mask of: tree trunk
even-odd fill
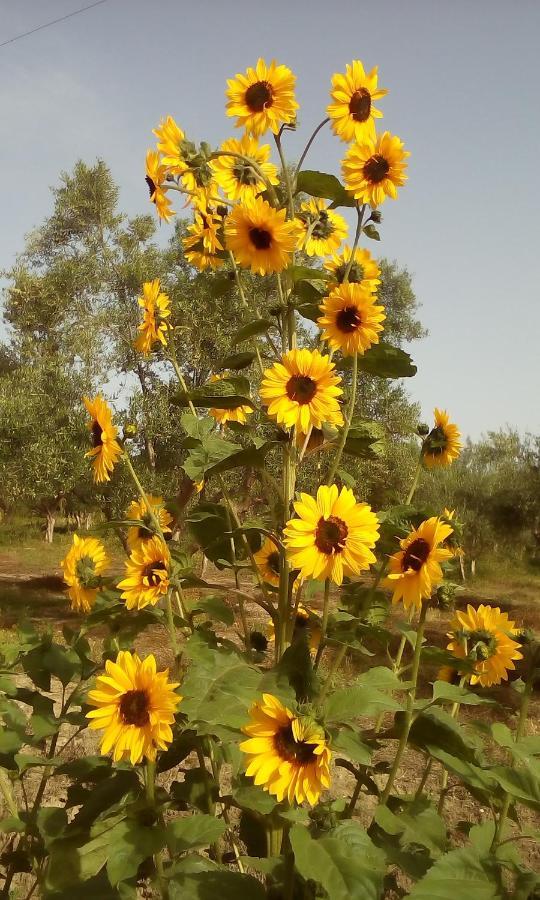
[[[152,440],[147,435],[146,430],[143,430],[144,443],[149,466],[153,470],[155,470],[156,458],[155,448]],[[148,390],[142,366],[138,363],[137,368],[137,373],[141,387],[142,395],[146,398],[148,394]]]
[[[46,526],[44,539],[48,544],[53,542],[54,531],[56,519],[56,513],[51,510],[46,510]]]
[[[464,583],[466,580],[466,575],[464,561],[464,555],[460,553],[459,558],[459,563],[461,578]]]
[[[475,578],[476,572],[476,559],[471,559],[470,567],[471,571],[471,576]]]

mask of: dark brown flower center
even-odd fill
[[[265,652],[268,648],[268,639],[262,632],[254,630],[250,632],[250,644],[253,649],[259,652]]]
[[[271,85],[266,81],[259,81],[249,86],[245,94],[245,100],[246,104],[252,112],[259,112],[268,107],[272,106],[273,100],[273,93]]]
[[[149,565],[144,572],[144,576],[148,580],[148,584],[152,587],[155,587],[159,585],[163,579],[158,573],[168,570],[164,562],[159,561]]]
[[[298,375],[293,375],[286,384],[286,392],[289,398],[297,402],[302,405],[309,403],[315,395],[317,390],[317,385],[315,381],[308,376]]]
[[[314,752],[314,745],[303,742],[297,742],[294,737],[291,722],[279,731],[274,735],[274,746],[277,753],[282,759],[302,765],[306,765],[317,760]]]
[[[128,725],[133,725],[141,728],[148,724],[149,720],[149,698],[145,690],[131,690],[122,695],[120,702],[120,714],[123,724]]]
[[[421,538],[417,538],[406,548],[402,561],[402,572],[412,568],[417,573],[426,561],[429,555],[431,548],[429,543],[425,540]]]
[[[361,317],[358,310],[355,306],[350,306],[344,308],[337,313],[336,318],[336,325],[339,330],[345,333],[351,333],[358,329],[362,323]]]
[[[349,103],[349,110],[354,120],[358,122],[364,122],[369,118],[371,110],[371,96],[369,92],[366,88],[361,88],[354,92]]]
[[[267,565],[270,570],[276,575],[280,575],[280,558],[278,550],[270,553],[267,559]]]
[[[353,262],[348,275],[348,283],[359,283],[364,279],[365,275],[363,267],[358,262]],[[335,276],[339,284],[343,283],[348,263],[343,263],[336,268],[335,272]]]
[[[266,229],[257,227],[252,227],[249,232],[249,234],[251,241],[257,250],[267,250],[270,246],[272,242],[272,236]]]
[[[94,421],[91,428],[91,441],[94,448],[102,446],[103,442],[102,437],[102,429],[100,425],[97,421]]]
[[[147,175],[145,178],[149,191],[150,198],[152,199],[154,194],[156,190],[156,185],[152,179]]]
[[[332,516],[326,519],[322,516],[318,523],[315,538],[315,543],[320,552],[329,555],[342,552],[345,546],[348,530],[346,523],[342,519]]]
[[[367,160],[363,167],[363,173],[366,179],[370,182],[376,184],[382,181],[389,172],[390,166],[387,160],[381,154],[375,154]]]

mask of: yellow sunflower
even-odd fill
[[[320,642],[322,631],[320,617],[311,609],[301,604],[300,603],[296,609],[293,627],[292,639],[291,643],[294,643],[306,637],[309,648],[313,651],[317,651]],[[271,618],[268,623],[267,634],[270,641],[275,641],[275,627]]]
[[[347,235],[348,226],[343,216],[330,209],[327,201],[317,198],[312,198],[302,203],[295,219],[298,227],[298,249],[302,250],[309,256],[324,256],[336,251]]]
[[[61,562],[64,580],[68,586],[67,592],[71,602],[72,609],[78,612],[86,613],[90,611],[95,602],[101,582],[101,575],[109,565],[109,559],[106,553],[104,545],[97,539],[93,537],[82,538],[75,534],[73,538],[73,544]]]
[[[178,683],[168,681],[168,669],[158,673],[154,656],[150,655],[143,660],[127,651],[120,651],[115,662],[107,660],[105,664],[106,675],[97,676],[95,689],[88,692],[88,702],[96,708],[86,714],[92,730],[104,730],[100,752],[107,754],[112,751],[113,761],[129,760],[134,766],[144,759],[155,761],[158,750],[165,750],[173,738],[171,726],[182,697],[174,691]]]
[[[376,296],[357,284],[344,283],[331,292],[324,300],[320,308],[323,315],[316,321],[322,330],[322,339],[327,340],[332,350],[340,349],[345,356],[357,353],[364,354],[372,345],[379,342],[379,333],[383,331],[382,323],[386,317],[383,305],[377,305]]]
[[[429,468],[449,466],[459,456],[462,446],[460,439],[461,435],[457,426],[449,421],[449,417],[446,411],[435,408],[434,413],[435,425],[425,439],[422,446],[422,456],[424,464]]]
[[[258,197],[241,205],[236,206],[228,216],[225,225],[225,237],[227,249],[231,251],[240,265],[245,268],[250,268],[252,272],[262,275],[279,272],[288,266],[292,253],[296,247],[297,227],[293,221],[286,221],[286,209],[276,210],[262,198]]]
[[[290,802],[316,804],[323,790],[330,786],[330,766],[331,754],[323,727],[310,717],[296,715],[271,694],[263,694],[262,701],[256,702],[250,709],[251,722],[242,729],[249,738],[240,744],[240,749],[247,754],[246,776],[254,778],[254,782],[280,801],[285,798]]]
[[[233,156],[224,155],[212,160],[210,164],[216,181],[230,200],[243,203],[254,198],[266,189],[266,183],[248,162]],[[224,153],[238,154],[254,161],[258,168],[272,185],[278,185],[277,167],[269,161],[271,147],[267,144],[260,145],[256,139],[246,134],[240,139],[229,139],[222,144],[220,150]]]
[[[149,605],[155,605],[159,599],[167,594],[170,586],[169,578],[170,554],[166,545],[160,537],[154,536],[148,540],[140,543],[133,549],[129,558],[125,564],[126,570],[126,576],[117,586],[122,592],[121,596],[129,610],[135,608],[141,609]]]
[[[182,145],[185,139],[185,135],[172,116],[168,116],[165,118],[161,119],[158,128],[153,129],[153,133],[157,138],[157,150],[164,157],[162,161],[163,166],[166,167],[171,174],[180,175],[186,170],[187,166],[182,156]]]
[[[424,521],[404,539],[400,541],[401,550],[389,558],[389,574],[382,584],[393,591],[392,603],[396,603],[402,599],[406,610],[411,606],[421,607],[422,600],[430,598],[433,592],[443,579],[443,574],[440,563],[453,557],[452,551],[441,546],[453,532],[452,527],[436,516]]]
[[[254,412],[253,408],[247,405],[242,405],[235,408],[210,408],[209,413],[219,424],[223,426],[230,422],[236,422],[243,425],[247,422],[247,416]],[[225,372],[212,375],[210,379],[211,384],[217,382],[225,378],[229,377],[230,373]]]
[[[451,666],[442,666],[438,671],[436,678],[438,680],[446,682],[450,684],[455,684],[459,683],[459,674],[456,669]]]
[[[368,250],[363,248],[356,248],[352,264],[347,278],[348,282],[357,284],[373,293],[377,291],[377,287],[380,283],[380,269]],[[341,253],[333,256],[324,263],[324,268],[332,274],[332,281],[328,283],[330,289],[343,282],[352,251],[350,247],[345,245]]]
[[[376,516],[367,503],[358,503],[351,489],[343,487],[340,492],[336,485],[319,487],[315,498],[305,493],[300,493],[300,500],[293,504],[298,517],[288,521],[284,531],[284,542],[289,560],[293,568],[298,568],[303,579],[313,578],[320,581],[330,579],[338,585],[342,583],[344,576],[357,575],[377,560],[372,551],[379,537],[379,524]]]
[[[160,280],[157,278],[152,281],[143,283],[143,295],[138,301],[139,305],[143,310],[143,319],[139,326],[140,334],[134,342],[134,347],[146,356],[150,355],[153,346],[157,341],[164,347],[168,344],[165,336],[168,326],[166,319],[171,315],[170,302],[168,295],[161,291]]]
[[[470,683],[488,687],[499,684],[508,678],[508,670],[515,670],[514,660],[523,659],[518,640],[513,640],[520,634],[514,622],[508,619],[508,613],[502,613],[500,608],[482,604],[476,609],[468,603],[467,612],[457,611],[451,625],[451,632],[447,635],[451,640],[447,647],[456,657],[474,662],[474,672],[470,674]]]
[[[362,62],[355,59],[351,64],[347,64],[345,74],[337,73],[332,76],[332,84],[331,97],[333,101],[327,108],[334,133],[347,143],[354,141],[361,142],[374,140],[376,136],[374,118],[382,118],[382,114],[372,103],[386,95],[389,91],[378,87],[378,67],[374,67],[369,73],[365,72]]]
[[[351,145],[342,163],[342,170],[345,187],[358,202],[370,204],[372,208],[381,204],[387,196],[397,200],[397,188],[403,185],[407,179],[405,171],[407,165],[405,161],[410,153],[404,150],[402,141],[388,132],[385,132],[375,140]]]
[[[216,192],[217,187],[213,179],[209,162],[202,150],[197,148],[192,142],[186,141],[184,132],[179,127],[173,117],[169,116],[165,119],[162,119],[158,128],[153,131],[158,139],[157,148],[162,155],[161,163],[169,174],[179,176],[186,190],[198,196],[201,191]]]
[[[289,351],[282,356],[282,360],[265,371],[260,389],[260,395],[264,405],[268,407],[268,415],[275,418],[277,422],[287,428],[295,426],[306,435],[310,426],[321,429],[323,422],[338,426],[343,425],[343,418],[337,398],[344,392],[339,386],[341,379],[334,371],[335,365],[328,356],[323,355],[317,350],[300,349]]]
[[[154,203],[159,217],[167,222],[171,220],[175,214],[171,207],[171,202],[167,194],[167,190],[164,184],[167,169],[163,166],[158,153],[149,149],[146,156],[146,175],[145,179],[150,193],[150,201]]]
[[[227,99],[227,116],[237,117],[236,127],[244,127],[247,132],[257,137],[265,133],[269,129],[276,135],[281,125],[294,122],[298,106],[294,94],[295,76],[290,69],[273,61],[267,66],[263,59],[259,58],[255,68],[249,67],[244,74],[238,73],[234,79],[228,80]]]
[[[223,265],[224,259],[217,254],[223,251],[222,237],[223,217],[210,207],[201,207],[195,212],[194,221],[188,228],[189,236],[183,239],[184,252],[187,260],[198,269],[203,270],[207,268],[215,269]]]
[[[142,521],[145,527],[139,526],[133,526],[128,529],[127,536],[127,542],[130,552],[137,548],[141,542],[146,542],[154,536],[152,532],[152,521],[145,503],[142,499],[138,499],[131,502],[126,514],[127,519]],[[171,533],[172,516],[165,507],[164,500],[161,496],[155,496],[151,494],[147,494],[146,496],[152,511],[158,521],[163,534]]]
[[[122,454],[122,449],[116,439],[118,430],[112,421],[112,411],[101,395],[97,395],[92,401],[89,397],[84,397],[83,402],[92,421],[87,425],[91,433],[92,449],[84,455],[92,459],[93,473],[94,482],[98,483],[110,480],[110,474],[113,470],[116,463]]]
[[[275,586],[279,586],[280,576],[280,555],[277,545],[267,536],[259,551],[254,554],[254,559],[260,574],[264,581]]]

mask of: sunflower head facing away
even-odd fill
[[[175,690],[179,683],[168,682],[168,670],[157,672],[155,657],[151,654],[143,660],[127,651],[120,651],[115,662],[107,660],[105,664],[106,675],[97,676],[95,689],[88,692],[88,702],[96,708],[87,713],[91,729],[104,731],[101,744],[101,753],[106,754],[112,751],[114,761],[129,760],[133,766],[145,759],[155,761],[158,750],[164,750],[173,738],[171,727],[174,721],[177,708],[182,698]]]
[[[352,284],[356,284],[373,293],[377,291],[380,280],[380,269],[368,250],[363,248],[355,248],[353,260],[347,275],[347,281]],[[340,254],[336,254],[324,263],[325,269],[331,273],[331,279],[329,283],[330,290],[344,282],[352,252],[351,248],[345,244]]]
[[[280,801],[286,798],[289,803],[306,801],[311,805],[316,805],[323,790],[330,786],[330,767],[331,753],[324,730],[320,724],[310,717],[296,715],[271,694],[263,694],[262,701],[256,702],[250,710],[251,722],[242,729],[249,738],[240,744],[240,749],[247,754],[246,776],[253,777],[255,783]]]
[[[456,611],[455,617],[451,624],[451,631],[448,635],[451,640],[447,647],[456,657],[474,662],[474,671],[470,676],[470,683],[488,687],[499,684],[508,678],[508,670],[515,670],[514,660],[522,659],[518,638],[520,634],[513,621],[509,620],[507,613],[502,613],[500,608],[482,605],[476,608],[469,604],[466,611]]]
[[[328,341],[331,348],[335,350],[340,349],[345,356],[358,353],[363,354],[374,344],[379,342],[379,335],[383,330],[382,324],[386,317],[383,306],[377,305],[376,296],[357,284],[344,283],[333,290],[324,300],[320,308],[323,315],[316,322],[322,330],[322,338]]]
[[[72,609],[78,612],[86,613],[90,611],[95,602],[101,582],[100,576],[107,568],[109,561],[103,544],[97,538],[89,537],[82,538],[75,534],[73,538],[73,544],[61,562],[64,580],[68,586],[67,592],[71,602]]]
[[[294,620],[292,624],[291,645],[301,641],[306,641],[310,649],[315,652],[317,651],[321,637],[321,620],[317,613],[300,603],[296,608],[294,614]],[[275,641],[275,625],[271,618],[268,623],[267,632],[270,641]]]
[[[130,552],[153,537],[153,523],[146,504],[141,498],[131,502],[126,514],[127,519],[141,521],[143,525],[135,525],[129,528],[127,534],[127,542]],[[165,507],[164,499],[160,496],[155,496],[147,493],[146,497],[153,513],[158,521],[163,534],[171,533],[172,516]]]
[[[296,221],[298,228],[298,248],[303,251],[309,256],[323,256],[336,252],[347,235],[348,226],[344,218],[329,207],[329,203],[325,200],[317,198],[312,198],[302,203],[296,217]]]
[[[411,154],[404,150],[403,142],[396,136],[385,132],[373,141],[366,141],[351,145],[342,163],[342,172],[346,189],[361,203],[367,203],[373,208],[378,206],[388,197],[397,200],[397,188],[403,185],[407,179],[405,159]]]
[[[167,594],[170,586],[169,578],[170,560],[170,554],[166,545],[160,537],[154,536],[148,540],[141,542],[134,548],[126,564],[126,577],[117,586],[122,592],[121,596],[129,610],[135,608],[141,609],[148,605],[155,605],[159,599]]]
[[[337,584],[342,584],[344,576],[357,575],[377,560],[372,551],[379,536],[379,522],[368,504],[358,503],[351,489],[344,487],[340,491],[336,485],[328,486],[322,485],[318,489],[316,498],[304,493],[300,493],[300,499],[293,504],[297,517],[289,520],[284,531],[284,541],[288,558],[293,568],[299,568],[302,579],[331,580]]]
[[[260,174],[260,171],[273,186],[279,183],[276,166],[269,161],[271,147],[267,144],[259,145],[258,140],[245,133],[241,139],[228,139],[221,146],[220,151],[225,154],[229,153],[234,155],[224,155],[212,160],[210,164],[213,170],[215,180],[229,200],[242,203],[253,199],[267,188],[267,184]],[[238,156],[246,157],[255,163],[258,171],[246,160],[239,159]]]
[[[116,463],[122,454],[122,450],[117,440],[118,430],[112,420],[112,411],[101,395],[97,395],[93,400],[84,396],[83,401],[91,420],[88,424],[93,448],[84,455],[92,459],[93,475],[94,482],[99,483],[108,481]]]
[[[240,266],[251,269],[253,273],[262,275],[280,272],[288,266],[297,241],[297,227],[294,221],[286,221],[286,209],[276,210],[268,202],[258,197],[248,201],[243,205],[237,205],[227,217],[225,225],[225,238],[227,249],[232,252]]]
[[[460,439],[461,435],[457,426],[450,422],[448,414],[444,411],[436,408],[434,412],[435,425],[424,440],[422,447],[422,456],[424,464],[429,468],[449,466],[459,456],[462,446]]]
[[[223,426],[230,422],[235,422],[244,425],[247,421],[247,417],[254,412],[253,407],[244,404],[234,408],[210,408],[209,413],[215,420],[219,424]],[[230,377],[230,373],[225,372],[218,374],[211,375],[210,382],[214,383]]]
[[[227,99],[227,116],[236,117],[236,127],[244,127],[247,132],[257,137],[270,130],[276,135],[281,125],[292,123],[295,119],[298,104],[295,99],[294,90],[296,78],[290,69],[273,61],[267,66],[264,60],[260,58],[254,68],[249,67],[244,74],[238,73],[234,79],[228,80]]]
[[[310,427],[321,428],[324,422],[338,426],[343,425],[343,418],[337,398],[343,393],[339,386],[341,379],[335,372],[335,364],[317,350],[311,351],[305,348],[300,350],[291,350],[284,354],[281,361],[265,371],[260,390],[260,395],[269,415],[286,428],[295,426],[306,435]]]
[[[198,269],[203,270],[210,268],[215,269],[220,267],[224,261],[222,253],[223,249],[223,217],[213,208],[208,205],[204,206],[202,201],[200,207],[196,209],[193,222],[188,228],[188,236],[182,240],[187,260]]]
[[[260,574],[264,581],[275,586],[279,586],[280,576],[280,554],[277,545],[267,536],[259,551],[254,554],[254,559]]]
[[[182,149],[185,139],[185,135],[172,116],[168,116],[161,120],[159,126],[153,132],[157,139],[157,152],[163,156],[162,164],[165,169],[172,174],[180,175],[185,171],[187,167],[183,157]]]
[[[143,284],[143,295],[139,298],[138,302],[143,311],[143,318],[139,326],[140,333],[134,343],[134,348],[146,356],[150,355],[154,344],[159,343],[164,347],[167,345],[166,334],[168,327],[167,319],[171,313],[169,296],[161,291],[160,282],[157,278]]]
[[[382,118],[382,113],[374,107],[373,102],[385,96],[389,91],[378,87],[378,67],[374,67],[369,73],[365,72],[362,62],[356,59],[347,65],[345,74],[337,73],[332,76],[331,104],[326,108],[334,133],[347,143],[354,141],[359,142],[375,139],[375,118]]]
[[[400,551],[389,558],[389,573],[383,585],[393,591],[392,602],[397,604],[402,598],[405,608],[415,606],[419,608],[423,600],[429,599],[435,589],[443,581],[443,573],[440,563],[451,558],[453,554],[451,550],[442,545],[452,533],[452,527],[436,516],[422,522],[418,528],[410,532],[400,543]]]
[[[163,166],[158,153],[148,149],[146,157],[146,175],[145,179],[149,190],[150,201],[155,204],[156,210],[160,219],[169,222],[175,214],[171,207],[171,202],[168,196],[166,187],[163,187],[167,172],[165,166]]]

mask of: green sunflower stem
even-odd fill
[[[278,824],[277,823],[272,816],[268,816],[266,835],[267,841],[267,857],[278,857],[281,855],[281,851],[283,840],[283,826]]]
[[[274,138],[280,159],[282,169],[283,179],[286,187],[288,202],[288,211],[291,221],[294,217],[294,203],[292,186],[286,162],[281,143],[281,132],[273,136]]]
[[[420,453],[418,461],[414,474],[412,483],[409,492],[405,501],[405,505],[409,505],[411,504],[418,485],[419,480],[422,469],[422,462],[423,456],[421,451]]]
[[[336,652],[318,699],[321,704],[324,701],[332,685],[333,680],[342,663],[346,653],[347,648],[347,644],[342,644],[337,652]]]
[[[136,473],[129,455],[125,449],[124,450],[123,457],[131,477],[135,485],[137,490],[147,509],[149,517],[158,535],[163,539],[163,533],[158,519],[154,512],[147,495]]]
[[[325,579],[323,609],[323,614],[321,626],[321,635],[314,664],[314,670],[318,669],[325,645],[327,627],[329,615],[330,579]]]
[[[300,157],[299,161],[295,170],[294,175],[295,183],[300,170],[303,163],[319,131],[331,120],[327,117],[316,127],[309,139]]]
[[[147,760],[145,771],[145,787],[146,799],[149,806],[157,813],[155,794],[155,781],[156,765],[155,761]],[[163,862],[161,852],[154,854],[154,861],[160,894],[164,900],[168,900],[169,895],[168,891],[167,882],[164,876]],[[158,818],[162,819],[161,814]]]
[[[342,283],[347,283],[354,260],[355,254],[361,236],[364,213],[365,215],[366,203],[361,206],[357,204],[356,208],[357,210],[357,223],[353,245],[351,250],[351,254],[344,273]]]
[[[171,342],[171,350],[169,358],[181,387],[185,393],[189,398],[189,391],[186,382],[178,364],[174,347]],[[188,406],[194,417],[197,417],[197,412],[194,405],[190,399],[188,399]]]
[[[328,474],[326,482],[330,487],[333,483],[334,479],[341,460],[342,455],[347,439],[354,412],[356,397],[358,373],[358,355],[356,352],[353,356],[351,391],[346,417],[346,420],[342,431],[334,460]]]
[[[385,807],[391,792],[406,748],[413,719],[414,705],[415,701],[424,631],[428,606],[425,602],[421,608],[412,665],[411,680],[411,686],[408,691],[405,718],[402,732],[391,770],[388,777],[386,785],[380,797],[380,804]]]
[[[175,663],[177,665],[180,653],[174,621],[171,596],[171,593],[169,589],[166,596],[166,606],[167,622]]]

